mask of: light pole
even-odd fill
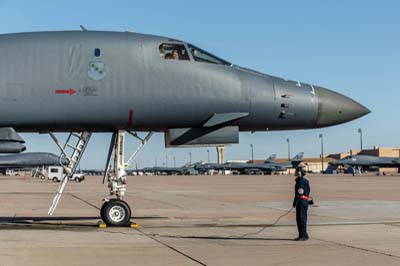
[[[173,156],[174,168],[176,168],[176,160],[175,156]]]
[[[207,149],[208,159],[208,163],[210,163],[210,153],[209,149]]]
[[[250,144],[251,152],[251,162],[254,163],[254,155],[253,148],[253,144]]]
[[[157,156],[155,156],[155,167],[157,167]]]
[[[191,166],[192,162],[192,154],[193,153],[189,152],[189,163]]]
[[[363,142],[362,129],[360,128],[359,127],[358,132],[360,135],[360,146],[362,152],[363,149]]]
[[[288,144],[288,160],[290,163],[291,158],[290,153],[290,140],[288,137],[286,140]],[[290,168],[288,168],[288,173],[290,176],[291,173]]]
[[[324,147],[323,138],[323,134],[319,134],[319,138],[321,139],[321,172],[324,173]]]

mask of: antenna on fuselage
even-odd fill
[[[81,25],[80,24],[80,29],[83,31],[88,31],[88,30],[85,26]]]

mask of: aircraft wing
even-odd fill
[[[68,164],[68,160],[64,157],[60,160],[59,156],[51,153],[37,152],[32,153],[26,153],[20,154],[6,155],[0,156],[0,168],[25,168],[34,167],[47,166],[60,165],[60,163],[64,164],[64,165]]]

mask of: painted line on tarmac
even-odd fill
[[[94,207],[95,209],[100,210],[100,208],[94,204],[93,204],[90,202],[80,197],[75,195],[75,194],[68,192],[68,194],[77,199],[85,203],[90,206]]]
[[[195,258],[179,250],[164,242],[151,235],[147,234],[139,229],[138,228],[134,228],[143,235],[155,241],[164,246],[181,255],[199,264],[200,265],[207,266],[206,264]]]

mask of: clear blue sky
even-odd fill
[[[347,1],[342,0],[328,1],[306,0],[288,1],[102,1],[40,1],[0,0],[0,33],[79,29],[80,23],[92,30],[133,31],[173,37],[189,41],[236,64],[286,78],[321,85],[352,97],[372,110],[372,114],[351,123],[321,130],[293,131],[247,134],[240,134],[240,144],[226,149],[226,159],[248,159],[250,155],[250,143],[254,144],[255,158],[264,158],[273,152],[282,157],[288,156],[286,138],[291,138],[292,154],[303,150],[308,156],[318,156],[320,149],[318,134],[324,133],[326,153],[334,153],[359,147],[358,127],[364,130],[364,146],[399,146],[400,120],[400,107],[398,102],[400,98],[400,1],[363,1],[359,0]],[[157,134],[139,156],[137,161],[139,166],[153,165],[157,155],[160,166],[168,153],[170,167],[175,156],[177,165],[187,162],[189,152],[193,153],[193,161],[207,160],[207,148],[191,149],[164,149],[163,135]],[[93,138],[81,167],[103,167],[109,139],[109,134],[99,134]],[[58,151],[46,135],[24,134],[29,151]],[[212,161],[217,157],[214,148],[210,148]],[[133,149],[135,142],[129,141],[127,147]]]

